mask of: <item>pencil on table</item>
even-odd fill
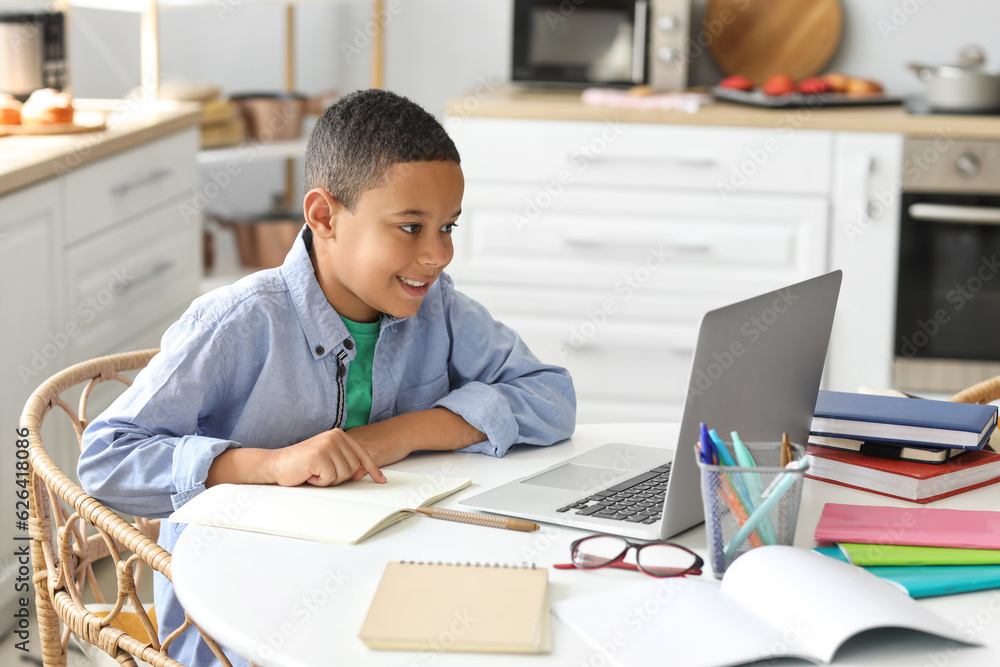
[[[540,529],[537,523],[525,520],[500,516],[474,513],[431,507],[421,507],[414,510],[429,517],[453,521],[499,528],[529,532]]]

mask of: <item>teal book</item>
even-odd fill
[[[937,566],[869,566],[863,568],[875,575],[892,582],[907,592],[911,598],[924,598],[989,589],[1000,588],[1000,565],[939,565]],[[814,548],[817,552],[838,560],[850,562],[838,546]]]

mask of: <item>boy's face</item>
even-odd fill
[[[415,315],[430,287],[453,258],[452,229],[461,211],[464,177],[459,165],[448,161],[398,163],[392,167],[384,184],[363,193],[352,213],[323,191],[311,191],[306,197],[306,215],[314,232],[314,264],[317,276],[326,296],[339,314],[351,320],[363,322],[375,321],[381,312],[402,318]],[[325,193],[329,222],[322,225],[323,203],[309,197],[317,192]]]

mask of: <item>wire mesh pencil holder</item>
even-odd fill
[[[697,461],[701,472],[702,499],[704,503],[707,541],[712,569],[716,578],[720,578],[736,558],[754,547],[772,544],[792,545],[794,538],[804,478],[808,466],[783,468],[779,466],[781,442],[768,443],[744,443],[755,463],[755,467],[712,465]],[[792,461],[802,461],[805,454],[805,447],[792,443]],[[726,443],[731,452],[731,444]]]

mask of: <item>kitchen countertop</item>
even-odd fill
[[[914,136],[936,136],[943,133],[956,138],[985,138],[1000,139],[1000,116],[944,115],[908,114],[900,105],[799,109],[766,109],[718,101],[703,107],[696,113],[587,105],[581,104],[579,92],[566,92],[525,90],[509,83],[495,85],[483,85],[463,97],[450,101],[446,110],[447,115],[459,117],[584,121],[615,121],[685,125],[803,129],[839,131],[899,133]]]
[[[0,195],[61,174],[68,168],[74,168],[137,146],[186,128],[199,125],[201,121],[201,106],[195,103],[164,101],[143,105],[125,100],[88,100],[76,99],[74,107],[84,113],[101,112],[106,115],[107,130],[77,134],[55,135],[13,135],[0,137]]]

